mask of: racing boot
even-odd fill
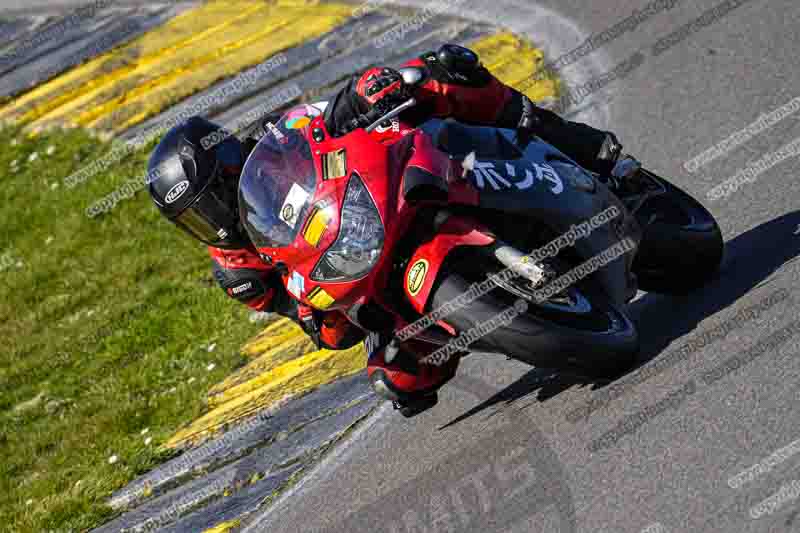
[[[381,348],[370,355],[367,366],[369,379],[374,391],[380,396],[391,401],[396,409],[405,417],[412,417],[436,405],[438,398],[438,389],[454,376],[461,356],[454,356],[440,366],[419,362],[424,357],[436,347],[420,341],[409,340],[402,343],[396,354],[387,362],[386,348]]]

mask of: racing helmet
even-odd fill
[[[244,164],[246,154],[239,140],[219,126],[203,118],[195,116],[169,130],[156,147],[149,160],[147,177],[149,193],[156,206],[165,217],[190,236],[208,245],[225,249],[236,249],[250,246],[250,242],[239,221],[237,195],[239,175]]]

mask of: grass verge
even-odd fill
[[[205,250],[181,234],[158,214],[144,190],[96,219],[87,218],[85,208],[134,176],[144,176],[148,147],[125,158],[109,170],[70,190],[63,185],[63,179],[111,148],[82,130],[55,131],[31,138],[14,126],[0,129],[0,199],[0,315],[0,455],[0,522],[12,532],[82,531],[106,521],[113,513],[104,503],[111,492],[166,458],[157,449],[177,428],[206,412],[206,391],[246,361],[239,348],[261,328],[248,320],[248,309],[227,298],[212,279]]]

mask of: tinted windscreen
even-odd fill
[[[248,158],[242,173],[239,188],[240,217],[245,228],[256,247],[280,248],[291,244],[296,237],[310,208],[316,185],[316,179],[311,149],[306,138],[307,122],[297,120],[297,108],[289,111],[277,124],[265,123],[265,134]],[[287,124],[302,127],[287,127]],[[305,109],[311,106],[300,106]]]

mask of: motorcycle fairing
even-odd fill
[[[456,248],[462,246],[487,246],[495,242],[495,238],[491,235],[491,231],[475,219],[461,216],[451,215],[438,229],[434,237],[417,248],[406,268],[403,285],[406,296],[414,308],[420,313],[425,313],[426,305],[435,281],[447,255]]]
[[[447,156],[435,149],[429,136],[418,132],[413,135],[413,152],[406,165],[402,182],[402,193],[405,200],[411,203],[422,200],[431,200],[445,203],[448,198],[448,184],[447,177],[452,174],[450,161]]]
[[[589,236],[576,241],[574,246],[581,258],[588,259],[599,254],[628,237],[638,245],[641,239],[641,232],[636,221],[619,200],[604,184],[596,180],[564,154],[543,141],[536,139],[525,148],[524,158],[515,160],[470,158],[469,154],[461,165],[466,169],[465,179],[478,190],[478,207],[523,215],[550,228],[557,236],[566,233],[571,227],[582,223],[615,205],[621,214],[608,223],[593,230]],[[611,262],[593,274],[615,304],[624,304],[636,294],[635,276],[631,272],[634,254],[626,254],[623,259]],[[587,176],[594,182],[593,192],[579,185],[578,180],[585,180]]]
[[[425,128],[434,140],[433,142],[437,149],[449,154],[455,158],[462,159],[471,152],[475,153],[478,158],[493,158],[508,160],[520,159],[524,155],[518,147],[503,134],[501,129],[493,127],[466,125],[449,118],[444,120],[431,121]]]

